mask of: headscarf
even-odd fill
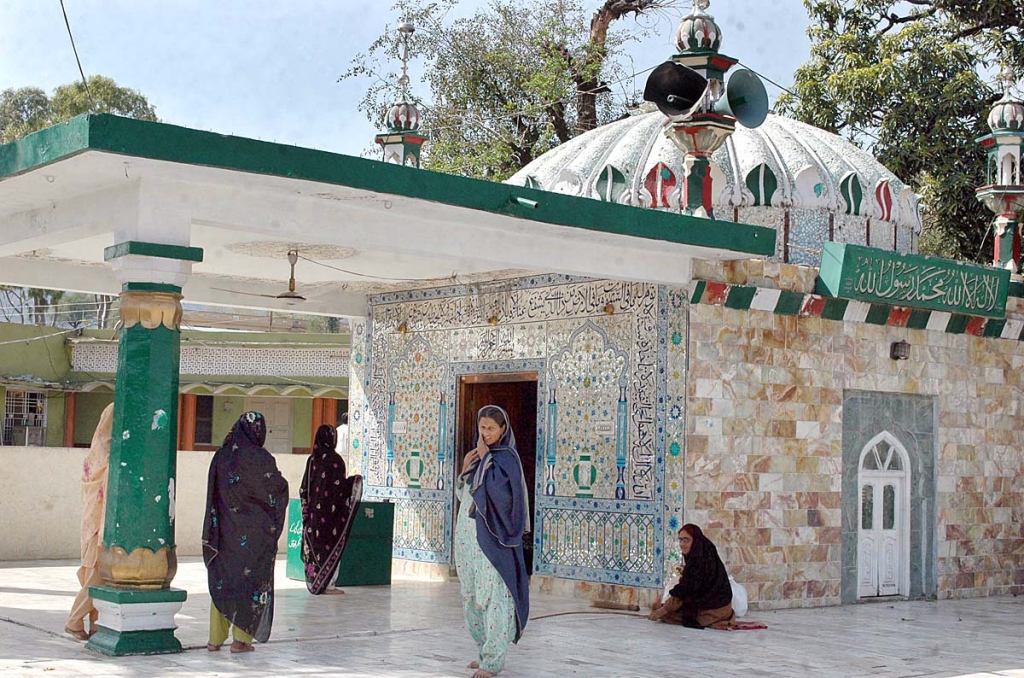
[[[280,473],[272,455],[262,447],[266,437],[266,424],[262,414],[247,411],[238,420],[213,458],[209,472],[207,505],[203,531],[203,556],[208,569],[208,581],[211,598],[218,611],[233,624],[263,643],[269,639],[273,617],[273,572],[278,540],[283,529],[288,496],[287,482]]]
[[[98,425],[94,432],[89,450],[83,463],[82,488],[82,499],[83,509],[81,525],[81,563],[83,567],[93,568],[97,566],[100,542],[102,538],[106,498],[109,459],[114,407],[112,402],[102,411]]]
[[[527,622],[529,611],[529,578],[526,570],[523,546],[524,534],[530,530],[528,495],[523,470],[515,444],[515,437],[507,413],[498,406],[486,406],[477,413],[477,422],[492,408],[501,412],[506,426],[503,435],[482,460],[477,460],[460,477],[469,484],[473,502],[471,513],[475,518],[478,545],[502,578],[509,590],[515,605],[517,628],[514,642],[518,641]],[[479,428],[474,442],[479,445]]]
[[[337,434],[335,427],[324,424],[317,429],[313,450],[307,462],[300,490],[303,522],[302,543],[302,558],[305,565],[305,577],[308,590],[315,595],[322,593],[329,584],[344,550],[362,490],[362,476],[347,477],[345,462],[336,450]]]
[[[695,605],[698,610],[718,609],[732,602],[732,592],[725,567],[718,554],[715,545],[706,537],[696,524],[687,524],[682,527],[693,539],[689,553],[685,555],[685,567],[677,585],[671,589],[670,595]]]

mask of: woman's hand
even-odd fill
[[[461,473],[466,473],[471,467],[480,457],[479,457],[477,448],[475,448],[467,453],[464,458]]]
[[[480,439],[476,448],[475,448],[466,454],[463,461],[462,473],[465,473],[477,460],[482,460],[489,450],[488,446]]]
[[[667,615],[668,611],[663,605],[654,610],[648,615],[648,619],[654,621],[658,621]]]

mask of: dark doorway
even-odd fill
[[[460,377],[457,396],[455,463],[456,475],[461,467],[464,454],[473,447],[476,434],[476,414],[481,407],[488,405],[498,405],[508,413],[522,464],[527,487],[532,527],[536,529],[535,518],[535,489],[537,418],[537,374],[533,372],[507,374],[469,375]],[[533,547],[533,534],[529,534],[524,541],[525,558],[528,572],[532,575]]]

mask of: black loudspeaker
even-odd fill
[[[690,114],[703,98],[708,86],[708,81],[696,71],[688,67],[668,60],[655,68],[647,79],[644,92],[644,99],[654,103],[664,115],[671,117]]]

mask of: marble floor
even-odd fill
[[[832,608],[753,613],[747,618],[768,624],[768,630],[736,632],[697,631],[648,622],[636,614],[594,610],[581,600],[538,595],[532,599],[531,621],[519,646],[511,648],[503,676],[541,678],[566,675],[591,678],[681,676],[752,676],[778,678],[830,676],[941,677],[1024,676],[1024,596],[957,601],[879,603]],[[187,589],[190,595],[178,619],[178,637],[188,649],[180,654],[149,657],[106,658],[85,650],[83,645],[60,632],[76,589],[75,565],[65,562],[0,563],[0,675],[7,677],[183,676],[266,677],[288,675],[358,678],[370,677],[433,678],[471,675],[465,666],[476,652],[462,621],[457,584],[395,581],[391,587],[351,587],[344,596],[309,597],[302,583],[284,579],[284,560],[278,560],[277,607],[272,640],[251,654],[209,653],[205,650],[209,605],[203,563],[190,558],[180,564],[174,586]]]

